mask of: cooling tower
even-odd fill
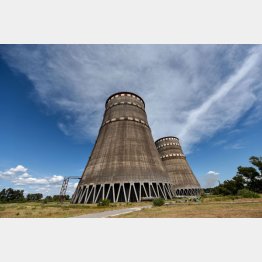
[[[173,191],[176,196],[183,195],[187,196],[188,195],[198,195],[201,189],[199,184],[190,167],[183,152],[178,138],[170,136],[171,137],[165,137],[158,139],[155,143],[157,149],[168,174],[169,174],[171,181],[173,185]]]
[[[157,197],[168,199],[172,198],[173,193],[170,179],[164,167],[154,143],[149,125],[148,124],[145,109],[145,104],[142,98],[133,93],[125,92],[121,92],[113,95],[108,98],[105,105],[105,111],[103,119],[95,145],[81,179],[72,200],[73,203],[95,203],[103,199],[109,199],[113,202],[134,202]]]

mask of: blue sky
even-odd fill
[[[262,104],[262,47],[254,45],[0,45],[0,119],[1,123],[0,138],[0,189],[9,186],[16,188],[23,188],[27,192],[41,192],[45,194],[58,194],[63,177],[71,175],[80,176],[91,152],[103,116],[105,99],[113,93],[120,91],[132,91],[142,96],[145,101],[148,119],[155,140],[163,136],[172,135],[179,137],[192,169],[203,186],[212,186],[234,176],[238,165],[248,165],[248,158],[252,155],[261,156]],[[73,180],[68,189],[71,194],[75,187]]]

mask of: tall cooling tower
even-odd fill
[[[170,179],[164,167],[154,143],[148,123],[143,99],[134,93],[124,92],[113,94],[108,98],[105,105],[105,111],[103,121],[97,139],[90,157],[81,179],[72,200],[73,203],[95,203],[103,199],[109,199],[113,202],[123,202],[140,201],[144,199],[157,197],[172,198],[173,193]]]
[[[190,167],[182,150],[181,146],[177,137],[169,136],[171,137],[165,137],[158,139],[155,143],[157,149],[159,153],[165,167],[170,177],[171,181],[173,185],[173,190],[177,196],[180,195],[198,195],[201,189],[199,183],[193,173]]]

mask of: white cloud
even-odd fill
[[[213,171],[211,170],[206,173],[209,175],[217,175],[215,176],[219,175],[219,173],[215,171]]]
[[[61,183],[63,181],[64,177],[63,176],[59,176],[56,175],[52,176],[49,180],[48,179],[49,183],[54,184]]]
[[[27,172],[25,171],[29,170],[22,165],[18,165],[14,168],[11,168],[8,170],[14,173],[23,172]]]
[[[218,172],[214,171],[208,171],[207,174],[204,175],[204,188],[211,188],[217,185],[218,185],[219,181],[219,176],[220,174]]]
[[[24,178],[30,178],[28,177],[32,176],[27,173],[24,173],[19,177]]]
[[[54,175],[47,177],[34,177],[28,173],[28,169],[21,165],[19,165],[14,168],[11,168],[6,171],[0,171],[0,178],[8,181],[12,183],[16,186],[38,185],[43,185],[46,187],[61,185],[64,178],[63,176],[59,175]]]
[[[16,185],[24,185],[35,184],[39,185],[44,184],[48,184],[48,179],[44,178],[25,177],[25,178],[21,176],[15,178],[11,181]]]
[[[16,167],[9,169],[5,171],[0,171],[0,179],[7,181],[10,184],[7,186],[20,190],[24,190],[24,195],[31,193],[42,193],[44,196],[49,195],[58,195],[60,191],[64,177],[60,175],[55,175],[43,177],[38,177],[31,175],[27,168],[21,165],[17,165]],[[68,194],[73,194],[74,190],[73,183],[69,189]],[[1,185],[1,189],[3,188]]]
[[[54,175],[50,177],[42,178],[31,177],[30,175],[28,176],[26,176],[22,175],[17,177],[13,179],[12,178],[12,182],[16,185],[27,185],[31,184],[42,185],[52,185],[60,183],[62,183],[63,179],[64,179],[63,176],[60,176]]]
[[[261,91],[262,79],[261,70],[262,52],[260,46],[234,45],[109,45],[52,45],[18,46],[5,46],[0,49],[4,58],[10,66],[25,74],[33,82],[36,97],[52,112],[59,113],[58,127],[67,135],[94,141],[103,117],[104,103],[108,96],[117,91],[128,90],[139,94],[144,98],[149,121],[154,138],[169,135],[179,136],[186,152],[190,152],[193,146],[206,138],[214,135],[217,131],[234,126],[240,118],[253,107],[255,113],[249,123],[261,120]]]
[[[0,171],[0,178],[10,178],[8,177],[12,178],[11,177],[20,173],[26,172],[28,169],[21,165],[17,165],[15,168],[11,168],[5,171]]]

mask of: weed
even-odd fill
[[[155,198],[153,201],[153,205],[156,206],[161,206],[165,204],[165,200],[162,198]]]
[[[104,199],[100,201],[99,202],[97,205],[98,206],[109,206],[110,204],[110,200],[108,199]]]

